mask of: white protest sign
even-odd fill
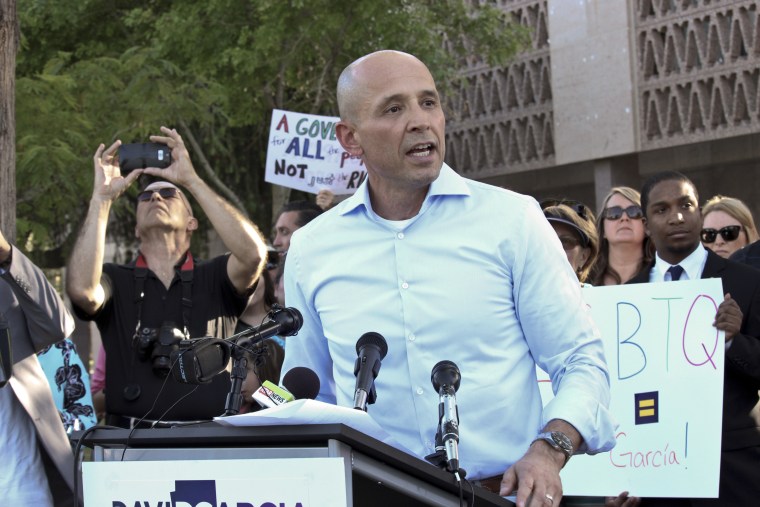
[[[279,185],[315,194],[324,189],[330,189],[335,195],[353,194],[366,176],[366,171],[360,158],[349,155],[341,146],[336,137],[335,126],[340,118],[293,112],[275,109],[272,115],[267,153],[265,181]]]
[[[573,457],[561,473],[565,495],[616,496],[625,490],[638,497],[717,497],[719,479],[725,346],[724,334],[712,326],[718,305],[724,300],[721,279],[700,280],[585,288],[583,294],[603,338],[611,382],[610,410],[619,423],[616,446],[609,452],[593,456],[582,455]],[[539,370],[539,380],[544,404],[553,396],[547,373]]]
[[[84,462],[83,470],[84,506],[132,507],[137,506],[170,506],[257,507],[261,506],[294,507],[343,507],[347,506],[344,462],[343,458],[301,458],[297,459],[143,461]]]

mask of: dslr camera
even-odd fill
[[[159,143],[134,143],[132,144],[124,144],[119,147],[119,165],[121,173],[123,176],[136,169],[144,169],[148,167],[166,168],[172,163],[171,150],[167,145]]]
[[[135,334],[133,344],[140,360],[143,361],[151,360],[154,374],[160,377],[165,378],[169,374],[172,365],[171,356],[172,352],[179,350],[181,341],[185,339],[184,333],[175,326],[174,322],[166,322],[162,324],[160,328],[151,328],[145,327]]]

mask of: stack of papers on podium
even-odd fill
[[[302,399],[255,412],[231,416],[213,418],[216,423],[231,426],[264,426],[287,425],[324,424],[343,424],[413,456],[413,453],[399,444],[384,430],[377,423],[368,413],[351,408],[343,407],[309,399]]]

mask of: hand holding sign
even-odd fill
[[[362,160],[345,152],[335,136],[335,126],[340,119],[335,117],[312,115],[274,109],[272,117],[266,166],[265,181],[314,194],[326,189],[336,195],[353,194],[367,176]]]

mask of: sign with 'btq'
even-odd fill
[[[718,306],[723,300],[721,279],[697,280],[586,288],[582,292],[603,339],[611,383],[611,412],[619,423],[616,433],[617,444],[611,451],[593,456],[582,455],[573,457],[561,474],[565,495],[616,496],[625,490],[638,497],[717,497],[719,480],[725,345],[724,333],[712,326]],[[544,405],[552,396],[548,375],[539,369],[538,376]]]
[[[315,194],[324,189],[328,189],[337,195],[353,194],[366,177],[366,170],[360,157],[351,155],[342,148],[336,136],[336,126],[340,118],[292,112],[273,109],[267,153],[265,180],[271,183]]]

